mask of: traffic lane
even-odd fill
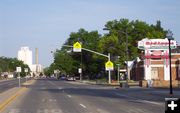
[[[115,94],[116,94],[120,93],[118,94],[126,95],[133,98],[145,100],[149,101],[162,102],[160,103],[164,102],[165,97],[166,98],[170,98],[174,97],[175,98],[179,98],[180,96],[180,89],[178,88],[174,89],[173,91],[174,95],[169,95],[169,89],[157,88],[124,88],[108,86],[98,85],[93,85],[85,84],[84,86],[82,82],[82,84],[78,84],[74,82],[66,82],[66,84],[72,84],[72,87],[71,86],[68,88],[73,88],[73,87],[75,88],[79,87],[78,88],[97,89],[108,90],[111,92],[115,92]]]
[[[83,94],[88,95],[94,96],[90,93],[94,91],[98,94],[93,95],[96,96],[102,96],[106,97],[115,98],[121,95],[117,95],[120,94],[125,98],[130,97],[133,97],[130,99],[140,99],[149,101],[162,102],[160,103],[164,102],[164,99],[168,97],[170,97],[170,95],[158,95],[151,93],[156,90],[152,89],[142,88],[126,88],[128,89],[121,88],[117,89],[113,87],[97,85],[92,85],[81,83],[73,82],[61,81],[53,80],[49,80],[53,82],[54,86],[57,86],[63,88],[68,91],[72,93],[78,94],[77,90],[84,93],[80,93],[79,95]],[[114,92],[112,93],[116,95],[109,95],[108,92]],[[100,95],[103,94],[100,92],[103,92],[104,95]],[[127,96],[127,97],[124,96],[128,95]]]
[[[13,80],[9,80],[1,82],[0,83],[0,93],[1,93],[15,87],[18,87],[19,85],[19,79],[15,79]],[[21,79],[21,84],[27,81],[26,80],[25,78],[24,78]],[[29,80],[28,78],[27,80]]]
[[[103,86],[101,90],[100,87],[96,88],[94,87],[96,86],[89,85],[89,87],[88,88],[66,88],[62,89],[66,94],[67,92],[67,96],[73,100],[71,101],[75,101],[75,103],[82,103],[83,106],[85,106],[85,108],[91,110],[93,109],[97,111],[98,112],[105,112],[109,113],[113,112],[114,113],[125,112],[130,112],[134,111],[138,113],[148,113],[159,112],[163,112],[164,108],[164,105],[161,103],[150,101],[140,99],[136,98],[133,98],[129,96],[123,95],[119,95],[119,91],[113,90],[106,89],[105,90]],[[55,90],[52,90],[50,91],[56,94],[58,94],[60,93]],[[149,106],[144,106],[145,104]],[[83,87],[83,85],[80,86]],[[85,85],[86,87],[88,86],[86,85]],[[68,86],[67,84],[65,85]],[[69,86],[70,87],[71,87],[71,85]],[[58,84],[57,86],[59,86]]]
[[[33,85],[29,85],[31,86],[27,87],[29,90],[27,94],[26,92],[26,95],[22,97],[19,97],[18,100],[14,101],[11,105],[7,107],[6,111],[4,113],[26,113],[85,113],[87,112],[83,108],[79,106],[75,103],[71,103],[73,102],[63,93],[63,90],[59,89],[50,83],[46,80],[37,80],[37,82]],[[59,94],[57,95],[48,90],[54,90],[58,91],[61,90],[61,93],[57,93]]]
[[[53,81],[43,80],[37,80],[39,81],[35,84],[37,85],[32,85],[29,87],[31,91],[25,97],[22,102],[18,106],[9,108],[8,109],[12,111],[18,111],[18,113],[24,113],[28,112],[29,113],[61,113],[128,113],[132,112],[137,113],[146,113],[159,112],[163,111],[161,107],[156,107],[155,105],[147,104],[147,102],[145,107],[145,103],[137,101],[131,101],[133,100],[126,97],[117,95],[113,92],[108,91],[104,89],[104,87],[103,86],[102,90],[97,87],[89,85],[88,89],[87,85],[83,85],[79,86],[81,88],[77,88],[77,85],[73,86],[74,85],[64,82]]]

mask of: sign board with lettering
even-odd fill
[[[150,39],[145,38],[145,39],[140,40],[142,41],[138,41],[138,48],[141,49],[146,50],[144,49],[155,50],[164,50],[169,49],[169,43],[168,39]],[[171,40],[170,45],[171,49],[175,49],[177,46],[177,42],[175,40]]]

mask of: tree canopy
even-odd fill
[[[165,36],[166,30],[164,30],[161,26],[161,22],[159,21],[154,25],[150,25],[143,21],[137,20],[129,21],[131,20],[125,19],[119,19],[121,20],[116,20],[108,21],[105,25],[105,26],[104,30],[108,30],[109,32],[103,35],[99,34],[98,31],[93,31],[89,32],[82,28],[77,32],[72,32],[69,37],[64,44],[67,45],[72,45],[77,41],[81,43],[83,48],[85,48],[99,52],[107,55],[109,52],[111,55],[111,60],[115,63],[120,63],[121,67],[124,67],[124,63],[126,58],[126,54],[128,53],[128,60],[132,60],[139,56],[140,52],[137,47],[137,42],[142,39],[145,38],[164,38]],[[78,68],[82,67],[83,69],[83,76],[92,79],[96,78],[98,74],[105,76],[105,72],[104,65],[107,60],[107,58],[102,57],[83,50],[81,53],[74,53],[72,52],[72,48],[67,47],[63,47],[59,49],[54,53],[54,62],[50,65],[49,69],[52,73],[54,69],[58,69],[69,74],[74,75],[78,73]],[[126,45],[127,43],[128,51],[126,51],[126,50]]]
[[[16,71],[16,67],[21,67],[22,69],[21,76],[25,76],[24,68],[28,68],[28,70],[30,70],[29,66],[25,64],[21,61],[17,60],[19,59],[14,58],[0,57],[0,73],[5,72],[15,72]]]

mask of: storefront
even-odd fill
[[[170,80],[169,55],[169,44],[168,39],[144,39],[138,42],[138,48],[142,50],[142,52],[141,61],[137,62],[132,71],[135,71],[132,73],[136,73],[134,78],[138,79],[136,80],[141,80],[150,81],[154,82],[154,86],[159,86],[161,85],[168,86],[169,80]],[[171,65],[172,69],[172,79],[174,82],[175,84],[175,81],[179,80],[180,70],[180,66],[179,62],[180,58],[180,53],[172,53]],[[171,49],[173,50],[177,48],[177,44],[176,41],[172,40],[170,44],[171,45]],[[143,73],[141,72],[138,71],[143,71]]]

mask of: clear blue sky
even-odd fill
[[[149,24],[155,24],[157,20],[161,20],[163,28],[172,30],[175,39],[180,43],[180,4],[180,0],[0,0],[0,56],[13,57],[17,57],[17,52],[21,46],[29,46],[31,50],[35,53],[36,46],[39,50],[39,63],[47,67],[52,61],[53,57],[50,51],[54,50],[61,47],[61,46],[69,36],[70,32],[77,32],[79,28],[83,28],[89,31],[98,30],[102,34],[106,32],[102,30],[107,21],[116,19],[125,18],[132,20],[138,19],[146,22]]]

